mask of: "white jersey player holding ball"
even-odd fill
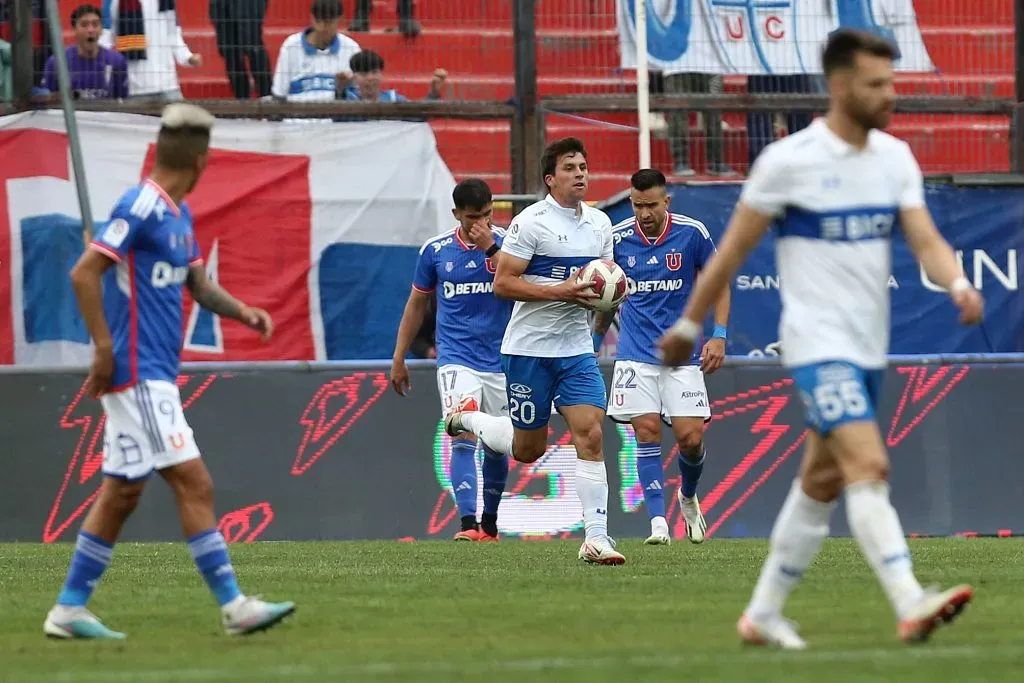
[[[807,645],[782,613],[785,602],[827,537],[832,513],[843,493],[851,532],[881,583],[897,615],[899,637],[906,643],[924,642],[939,624],[953,620],[974,595],[970,585],[940,591],[922,588],[913,571],[911,557],[899,518],[889,499],[888,459],[875,416],[887,354],[890,324],[888,282],[891,271],[891,233],[898,227],[929,278],[947,290],[965,325],[981,322],[984,300],[963,275],[951,248],[936,228],[924,202],[922,174],[908,145],[880,130],[888,124],[894,103],[893,46],[874,35],[845,29],[832,34],[822,56],[831,99],[829,113],[806,129],[770,145],[755,163],[718,252],[702,276],[681,319],[659,342],[666,364],[687,363],[707,310],[772,222],[777,230],[777,254],[783,308],[780,329],[782,356],[804,401],[810,432],[800,474],[783,505],[772,532],[771,548],[750,602],[737,624],[741,639],[749,643],[801,649]]]
[[[446,419],[446,431],[453,437],[468,431],[476,434],[487,447],[528,464],[541,459],[547,450],[548,427],[552,403],[567,422],[577,451],[576,485],[583,511],[585,540],[579,551],[579,558],[593,564],[618,565],[626,561],[607,534],[608,486],[602,443],[602,424],[606,408],[606,389],[593,348],[588,309],[596,296],[589,281],[580,282],[574,275],[594,259],[613,259],[612,224],[607,215],[584,202],[589,180],[586,150],[578,139],[568,138],[551,143],[542,156],[544,179],[551,194],[527,208],[513,220],[502,244],[502,253],[494,280],[495,295],[516,301],[501,347],[503,369],[506,377],[510,419],[468,410],[451,413]]]

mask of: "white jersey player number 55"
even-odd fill
[[[857,417],[867,414],[868,404],[861,383],[855,380],[846,380],[838,382],[815,386],[813,399],[821,418],[826,421],[835,421],[844,416]]]

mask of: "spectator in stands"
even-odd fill
[[[824,92],[825,86],[821,76],[809,74],[789,74],[785,75],[748,75],[748,92],[755,94],[803,94]],[[748,145],[749,164],[752,166],[757,157],[766,146],[775,140],[774,114],[770,112],[748,112],[747,119]],[[786,133],[792,134],[809,126],[813,119],[813,113],[798,111],[784,114]]]
[[[42,77],[46,61],[51,54],[49,39],[49,34],[44,0],[28,0],[31,11],[31,37],[33,60],[33,82],[39,82]],[[17,2],[26,2],[26,0],[0,0],[0,38],[9,42],[13,42],[13,5]]]
[[[102,30],[101,10],[94,5],[84,4],[75,8],[70,15],[70,24],[74,33],[76,44],[66,48],[65,53],[70,78],[72,95],[77,99],[123,99],[128,97],[128,68],[126,59],[118,53],[100,46],[98,41]],[[51,55],[45,66],[42,88],[45,92],[55,94],[59,92],[56,58]]]
[[[380,90],[383,78],[384,62],[383,58],[375,52],[370,50],[365,50],[354,55],[350,61],[350,66],[353,76],[352,84],[344,91],[344,99],[352,101],[365,101],[398,102],[407,101],[407,98],[393,89],[387,90]],[[435,71],[425,99],[430,100],[437,100],[442,98],[442,90],[447,78],[447,71],[438,67]]]
[[[215,28],[218,50],[225,62],[227,74],[235,97],[242,100],[251,98],[250,72],[259,98],[271,95],[272,79],[272,70],[268,53],[263,40],[263,29],[268,0],[210,0],[209,11],[211,20]],[[248,74],[245,68],[248,61]]]
[[[183,100],[175,64],[188,67],[199,67],[203,62],[201,55],[193,53],[185,43],[177,18],[176,0],[105,0],[104,30],[99,42],[103,47],[116,49],[128,60],[129,94],[134,98],[174,101]]]
[[[398,27],[400,32],[407,37],[417,37],[421,31],[421,26],[413,17],[413,0],[397,0]],[[356,10],[348,31],[353,32],[366,32],[370,30],[370,17],[373,0],[356,0]]]
[[[12,57],[10,44],[4,40],[0,38],[0,102],[6,102],[13,99],[13,94]]]
[[[673,162],[673,175],[685,177],[695,176],[696,172],[692,167],[690,159],[690,112],[679,110],[667,113],[668,131]],[[721,94],[723,90],[723,80],[721,75],[709,73],[664,71],[663,75],[664,91],[670,95],[707,94]],[[731,176],[736,172],[724,162],[724,140],[722,115],[718,112],[701,112],[699,115],[704,123],[707,174],[717,176]]]
[[[278,56],[272,89],[273,97],[291,102],[320,102],[341,99],[352,78],[350,70],[350,58],[361,50],[358,43],[338,30],[339,23],[343,13],[341,0],[313,0],[311,7],[312,26],[287,37],[283,43]]]

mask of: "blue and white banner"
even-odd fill
[[[186,303],[184,359],[197,361],[320,360],[390,357],[420,245],[427,239],[452,227],[451,194],[456,181],[438,152],[430,124],[409,122],[281,123],[221,119],[214,128],[209,164],[189,201],[208,274],[246,302],[269,310],[278,328],[270,343],[263,344],[245,329]],[[0,329],[0,364],[61,365],[88,363],[91,352],[88,335],[80,317],[67,273],[83,250],[82,222],[70,168],[68,141],[60,111],[43,111],[0,118]],[[101,224],[120,195],[152,169],[158,118],[106,113],[79,113],[77,117],[94,220]]]
[[[882,35],[896,44],[900,52],[896,70],[912,72],[931,72],[935,70],[920,31],[912,0],[616,0],[621,63],[624,69],[635,69],[637,64],[636,29],[636,5],[646,2],[648,55],[651,68],[667,73],[694,72],[716,74],[821,74],[820,52],[829,33],[841,27],[858,28]]]
[[[1024,188],[965,188],[928,184],[925,189],[928,206],[941,231],[954,247],[967,276],[986,298],[986,315],[981,328],[958,325],[956,310],[947,296],[929,281],[898,234],[893,241],[893,272],[890,282],[892,328],[890,353],[897,354],[1024,352],[1024,301],[1019,292],[1019,258],[1024,249]],[[729,328],[728,354],[733,355],[778,355],[778,324],[780,312],[779,281],[774,258],[774,234],[769,234],[753,251],[732,282],[732,310]],[[672,209],[703,221],[718,243],[743,187],[739,184],[671,187]],[[630,216],[632,210],[627,199],[606,208],[614,223]]]

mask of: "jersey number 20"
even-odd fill
[[[509,413],[512,420],[528,425],[533,423],[536,418],[536,408],[533,402],[525,400],[521,401],[516,398],[509,398]]]

